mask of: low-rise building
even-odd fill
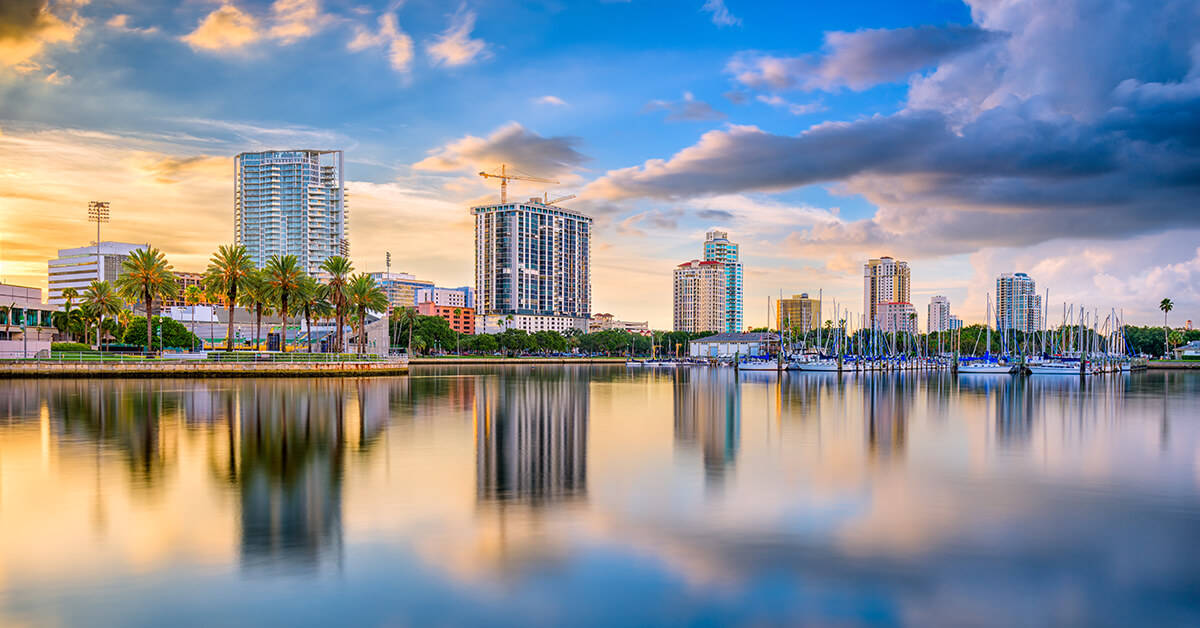
[[[623,331],[645,335],[650,335],[648,321],[624,321],[615,319],[614,315],[607,313],[597,313],[592,316],[588,324],[588,332],[593,333],[602,331],[615,330]]]
[[[53,317],[56,307],[42,302],[42,293],[40,288],[21,286],[9,284],[0,284],[0,357],[13,357],[32,356],[42,350],[48,351],[57,331],[53,324]]]
[[[586,333],[589,319],[575,317],[515,314],[493,314],[489,315],[475,315],[475,331],[478,335],[482,333],[493,334],[502,333],[509,329],[522,329],[529,333],[534,333],[538,331],[556,331],[564,334],[573,329],[577,330],[581,333]]]
[[[689,346],[689,355],[693,358],[722,359],[727,358],[761,356],[771,355],[777,351],[779,346],[779,336],[773,333],[719,333],[714,335],[690,341]]]
[[[162,303],[163,307],[180,306],[186,306],[186,290],[190,287],[195,286],[201,288],[201,300],[196,304],[207,305],[216,305],[207,295],[203,290],[203,281],[204,275],[199,273],[180,271],[174,271],[177,287],[177,292],[172,298],[167,300]]]
[[[418,304],[417,292],[423,289],[431,289],[435,287],[432,281],[421,280],[408,273],[388,272],[372,272],[368,274],[374,278],[377,284],[387,297],[393,308],[405,307],[414,309]]]
[[[874,328],[887,333],[904,332],[917,333],[917,315],[914,306],[907,302],[888,302],[876,304],[876,318]]]
[[[93,281],[104,280],[114,284],[123,271],[123,262],[136,250],[146,248],[146,244],[135,244],[109,241],[78,248],[62,249],[58,250],[58,257],[47,262],[48,280],[48,289],[47,302],[57,308],[65,303],[61,291],[71,287],[81,294]]]
[[[1174,351],[1175,359],[1182,360],[1200,360],[1200,341],[1192,341],[1172,350]]]
[[[454,288],[444,288],[438,287],[417,289],[416,296],[418,304],[432,301],[435,305],[444,306],[475,308],[474,292],[469,286]]]
[[[475,309],[468,307],[440,305],[430,301],[418,304],[418,313],[424,316],[437,316],[446,320],[453,331],[464,334],[475,335]]]

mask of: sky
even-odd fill
[[[1051,324],[1064,303],[1104,312],[1120,309],[1130,323],[1161,323],[1160,299],[1174,300],[1173,322],[1200,318],[1200,4],[1192,0],[950,0],[817,3],[728,0],[359,1],[345,0],[4,0],[0,5],[0,280],[45,287],[47,260],[96,238],[85,214],[88,200],[110,200],[113,214],[102,239],[152,243],[180,270],[202,271],[214,248],[233,239],[233,155],[247,150],[309,148],[346,150],[351,258],[358,270],[380,271],[390,250],[394,268],[448,286],[473,284],[472,204],[497,198],[497,184],[474,175],[503,163],[561,184],[512,184],[514,197],[577,194],[567,205],[594,216],[592,310],[670,328],[672,267],[701,256],[704,232],[717,227],[741,245],[745,271],[745,322],[764,324],[770,297],[815,292],[853,314],[862,312],[862,263],[885,254],[910,262],[913,300],[923,324],[928,297],[944,294],[967,321],[980,321],[999,272],[1028,272],[1049,297]]]

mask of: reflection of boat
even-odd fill
[[[1010,374],[1014,369],[1013,365],[985,362],[977,362],[975,363],[966,363],[959,365],[958,370],[959,374]]]

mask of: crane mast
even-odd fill
[[[491,178],[500,179],[500,203],[507,203],[507,185],[509,180],[517,180],[556,184],[560,182],[556,180],[548,179],[518,174],[509,174],[506,163],[500,165],[499,173],[482,171],[477,174],[485,179]]]

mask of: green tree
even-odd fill
[[[416,309],[407,307],[402,307],[394,311],[399,328],[398,329],[402,331],[407,330],[408,338],[407,347],[406,351],[411,357],[413,349],[413,338],[416,325],[419,315]]]
[[[255,326],[254,349],[258,351],[261,334],[261,322],[264,315],[271,316],[271,296],[269,288],[259,271],[254,271],[247,278],[243,284],[239,296],[239,303],[242,307],[255,312],[256,322]]]
[[[326,298],[328,288],[309,276],[303,276],[295,295],[296,304],[303,314],[306,323],[308,346],[308,352],[312,353],[312,319],[314,314],[319,318],[327,317],[332,308]]]
[[[96,348],[101,348],[103,343],[101,338],[103,323],[106,316],[114,317],[124,308],[124,303],[113,289],[112,285],[107,281],[92,281],[83,294],[83,306],[96,321]]]
[[[132,319],[131,324],[127,327],[122,340],[125,344],[151,346],[158,351],[164,347],[175,348],[193,347],[198,339],[181,323],[170,318],[159,316],[153,317],[149,323],[145,317],[137,316]],[[161,327],[161,338],[153,331]],[[151,336],[145,335],[148,330]]]
[[[1170,349],[1170,341],[1168,333],[1169,331],[1167,315],[1173,309],[1174,305],[1172,301],[1169,298],[1165,298],[1160,301],[1159,308],[1164,314],[1164,343],[1165,347],[1164,354],[1164,359],[1169,357]]]
[[[385,294],[370,275],[362,274],[357,274],[349,282],[346,293],[348,305],[354,312],[358,321],[358,353],[362,354],[365,350],[366,333],[365,329],[367,310],[385,311],[389,303]]]
[[[239,302],[240,292],[253,279],[256,272],[253,262],[244,246],[240,245],[221,245],[211,258],[204,280],[208,290],[222,295],[227,309],[227,328],[226,351],[232,351],[234,340],[234,309]]]
[[[343,334],[345,323],[345,317],[348,304],[347,299],[347,291],[353,272],[353,266],[347,258],[340,256],[331,256],[324,261],[321,267],[328,275],[328,280],[326,284],[328,291],[327,298],[334,308],[335,316],[337,352],[344,351],[345,341]]]
[[[205,300],[205,293],[201,286],[197,285],[191,285],[184,289],[184,304],[190,307],[191,328],[194,334],[195,324],[195,307]]]
[[[139,301],[144,304],[147,316],[146,326],[147,344],[147,352],[151,351],[149,339],[153,334],[150,328],[150,319],[153,315],[155,301],[168,299],[177,294],[176,280],[170,265],[162,252],[152,247],[134,250],[123,264],[123,274],[117,280],[117,288],[119,295],[131,302]]]
[[[65,331],[69,339],[74,340],[75,336],[73,332],[70,328],[71,315],[73,308],[74,301],[79,297],[78,291],[74,287],[69,287],[62,290],[61,295],[64,300],[64,309],[63,311],[65,315],[64,319],[67,323],[61,331]]]
[[[297,257],[293,255],[272,255],[267,261],[263,272],[264,278],[282,319],[281,342],[281,348],[286,352],[288,319],[291,312],[289,308],[289,300],[293,298],[305,273],[301,267]]]

